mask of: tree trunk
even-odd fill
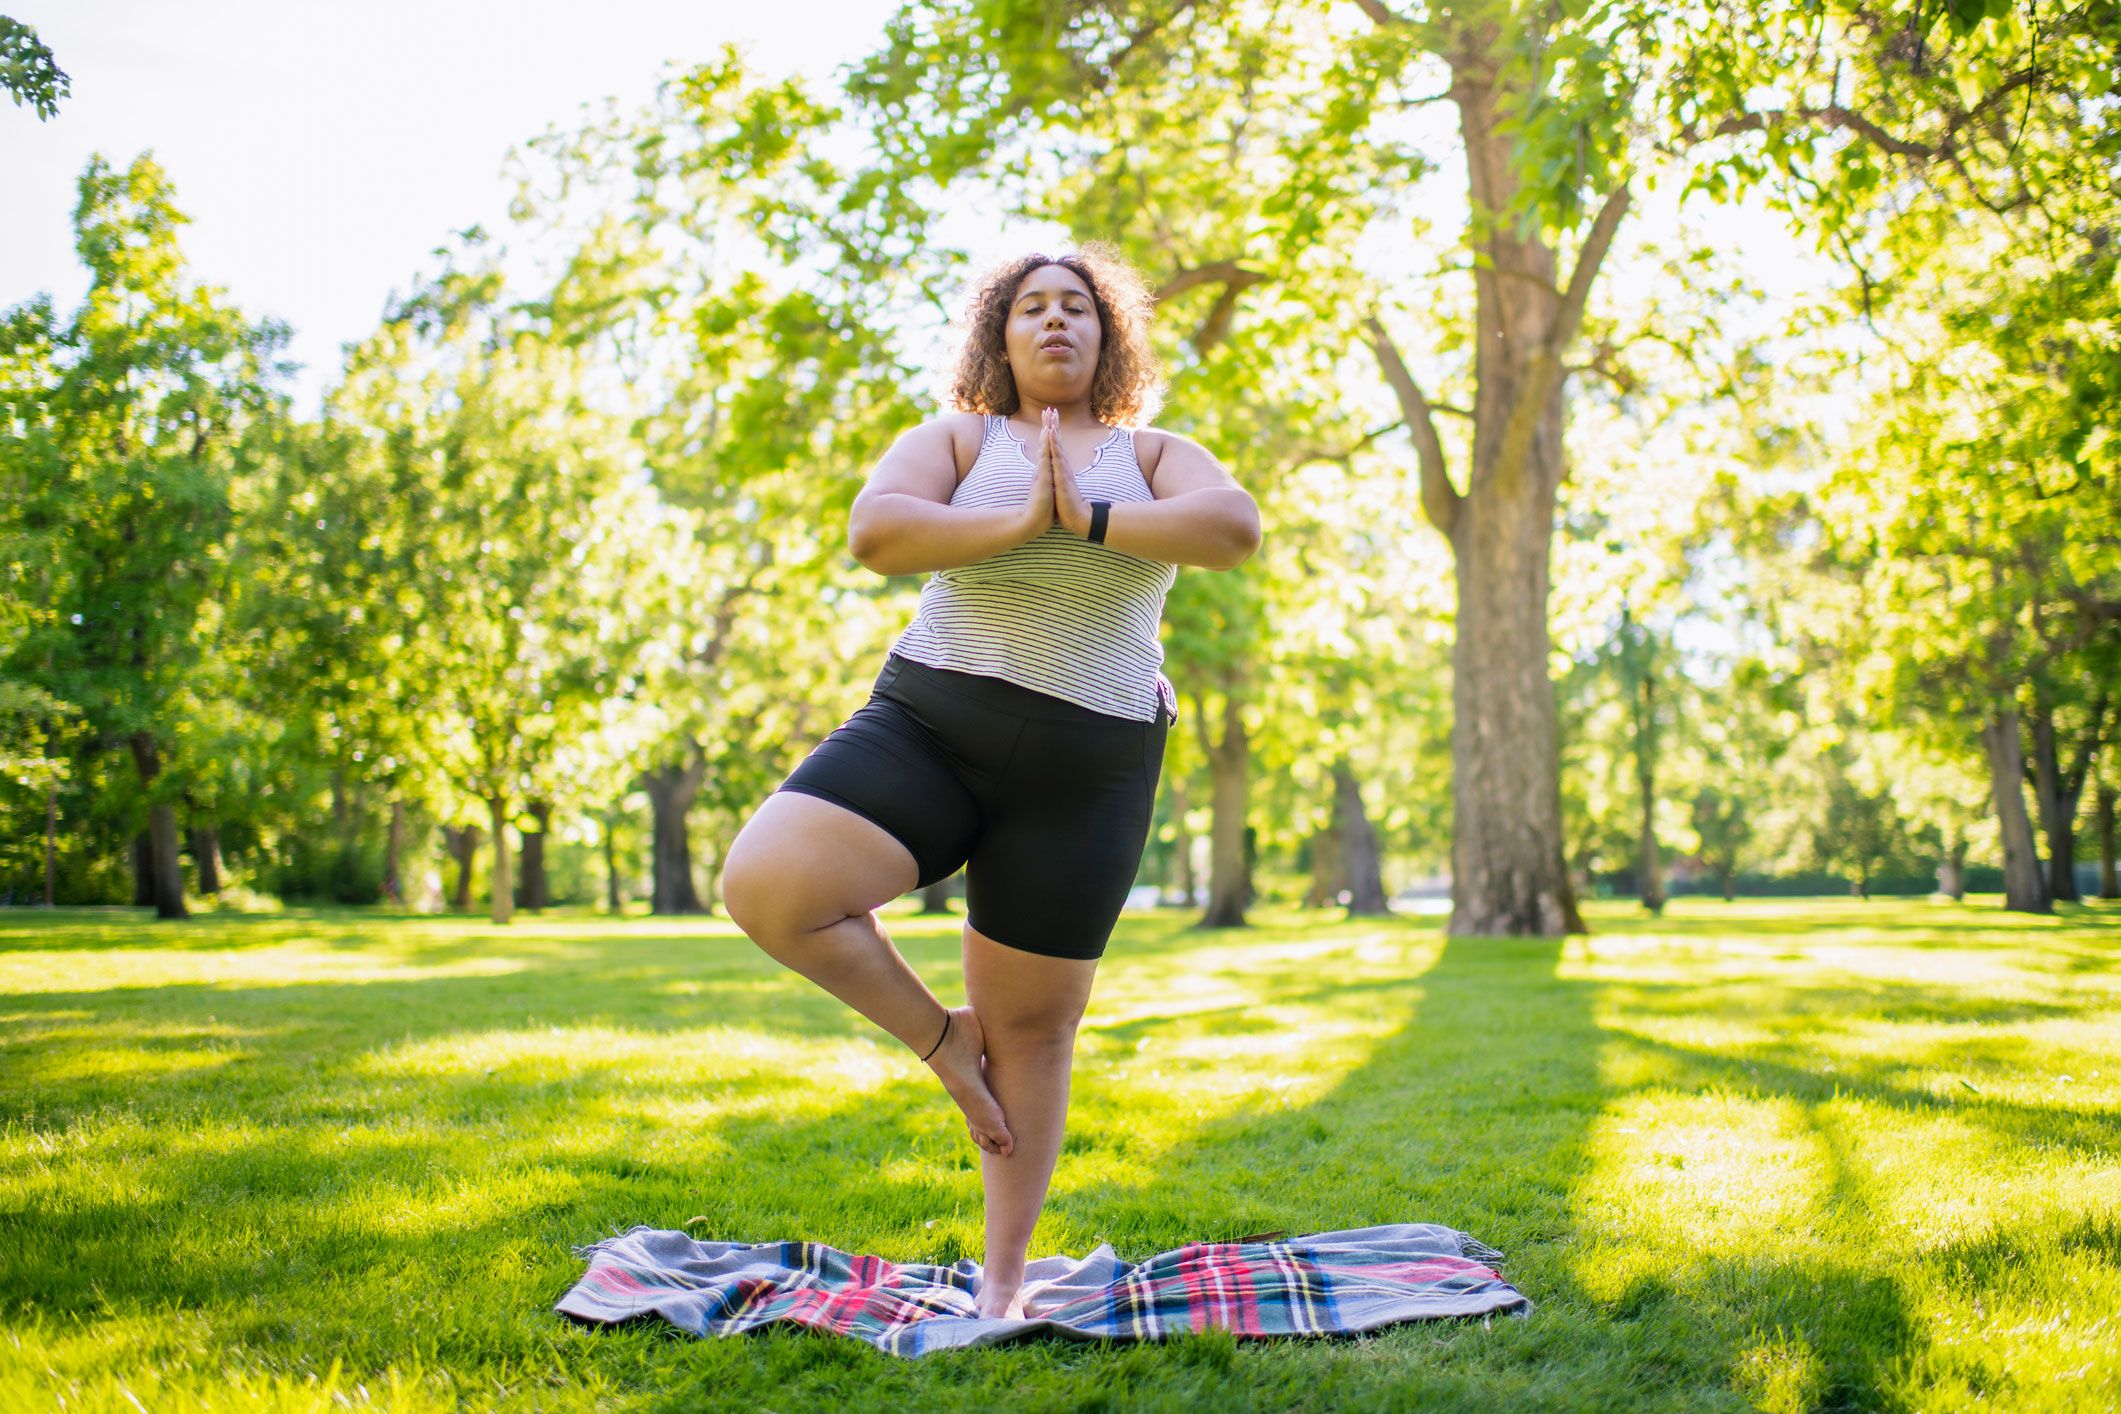
[[[1655,681],[1651,671],[1645,635],[1642,659],[1635,677],[1635,752],[1641,813],[1638,846],[1638,871],[1642,906],[1653,915],[1660,915],[1667,900],[1655,827],[1656,713]],[[1634,645],[1630,642],[1626,651],[1634,652]],[[1630,634],[1647,632],[1630,628]]]
[[[59,786],[45,786],[45,907],[53,907],[59,888]]]
[[[705,757],[695,750],[691,765],[667,765],[642,773],[642,784],[651,800],[653,818],[651,911],[657,915],[703,913],[693,878],[686,816],[705,774]]]
[[[545,847],[551,812],[550,802],[540,800],[530,802],[526,808],[537,824],[537,829],[525,835],[522,844],[522,907],[538,913],[549,906],[550,897],[546,866]]]
[[[2075,798],[2065,787],[2059,760],[2052,708],[2041,702],[2030,719],[2033,742],[2031,762],[2040,825],[2047,842],[2048,896],[2054,901],[2080,901],[2075,881],[2074,835]]]
[[[1990,769],[1991,797],[2001,832],[2004,855],[2006,910],[2050,915],[2054,910],[2039,863],[2024,795],[2025,768],[2018,712],[2005,706],[1981,728],[1981,738]]]
[[[704,883],[704,890],[701,896],[702,911],[710,915],[716,911],[720,902],[718,890],[720,875],[720,866],[728,842],[710,832],[708,843],[708,855],[697,872]]]
[[[511,860],[507,837],[508,810],[505,797],[494,795],[487,798],[491,834],[492,864],[490,883],[491,920],[497,924],[508,924],[512,919],[514,904]]]
[[[150,805],[148,838],[150,843],[149,867],[153,902],[160,919],[175,919],[189,916],[183,898],[179,833],[173,804],[164,799]],[[148,789],[161,770],[158,745],[150,733],[140,730],[132,735],[131,744],[143,789]]]
[[[919,913],[924,914],[946,914],[950,911],[948,901],[952,894],[954,875],[932,883],[921,891],[921,902]]]
[[[1460,19],[1449,91],[1459,110],[1474,222],[1475,378],[1472,458],[1464,494],[1451,483],[1431,406],[1376,320],[1369,325],[1382,363],[1415,438],[1425,514],[1450,540],[1456,568],[1457,609],[1453,651],[1452,935],[1558,935],[1584,932],[1566,865],[1560,800],[1557,704],[1548,672],[1549,553],[1563,464],[1564,357],[1575,340],[1590,289],[1630,199],[1624,186],[1608,194],[1585,235],[1565,290],[1560,286],[1555,255],[1537,228],[1511,216],[1518,194],[1515,137],[1502,120],[1526,95],[1498,90],[1498,76],[1526,69],[1502,52],[1505,28],[1491,19]]]
[[[622,913],[623,901],[615,838],[616,822],[620,812],[616,809],[608,809],[602,817],[602,843],[607,889],[607,909],[614,918]]]
[[[1304,904],[1305,908],[1325,908],[1337,904],[1340,892],[1346,887],[1346,872],[1340,840],[1341,827],[1337,819],[1313,833],[1309,842],[1311,861],[1311,880]]]
[[[1476,221],[1493,218],[1480,245],[1494,268],[1476,277],[1476,386],[1472,472],[1450,532],[1457,572],[1457,610],[1453,652],[1453,905],[1449,935],[1556,935],[1584,932],[1565,867],[1560,799],[1557,705],[1548,669],[1549,552],[1563,462],[1563,387],[1558,360],[1573,336],[1559,291],[1555,255],[1536,232],[1509,224],[1505,215],[1517,195],[1512,135],[1499,122],[1512,97],[1493,86],[1501,57],[1483,52],[1500,38],[1493,28],[1467,36],[1468,49],[1452,66]],[[1594,275],[1599,253],[1588,244],[1570,288]]]
[[[1390,912],[1382,878],[1379,841],[1366,813],[1358,782],[1345,758],[1334,769],[1338,824],[1347,887],[1349,916],[1381,916]]]
[[[1218,743],[1207,740],[1209,730],[1196,702],[1196,718],[1211,771],[1211,864],[1208,904],[1199,927],[1246,927],[1245,906],[1249,884],[1245,859],[1245,822],[1249,790],[1249,745],[1242,717],[1242,701],[1234,681],[1223,694],[1222,737]]]
[[[1537,485],[1549,472],[1527,466],[1519,498],[1504,503],[1494,494],[1464,501],[1454,545],[1458,552],[1457,620],[1453,655],[1453,803],[1451,936],[1560,935],[1584,932],[1565,870],[1562,845],[1556,701],[1547,670],[1550,647],[1546,618],[1553,494]]]
[[[405,827],[405,808],[402,798],[394,794],[390,803],[390,816],[386,841],[386,850],[381,890],[383,899],[391,904],[404,906],[405,898],[401,869]]]
[[[1731,867],[1725,867],[1717,870],[1720,881],[1723,900],[1728,903],[1734,901],[1734,881],[1735,869]]]
[[[190,832],[191,847],[198,876],[198,891],[203,897],[215,896],[221,889],[221,863],[218,845],[218,828],[212,825],[194,826]]]
[[[144,830],[133,838],[134,907],[153,907],[156,901],[153,859],[153,845],[150,831]]]
[[[1965,892],[1965,863],[1968,850],[1968,843],[1962,837],[1954,840],[1939,869],[1939,891],[1955,901],[1963,901]]]
[[[2121,898],[2121,880],[2117,880],[2116,845],[2116,791],[2101,785],[2096,791],[2097,829],[2100,850],[2099,897],[2108,900]]]
[[[444,827],[444,836],[447,849],[457,866],[457,874],[450,905],[454,911],[468,911],[471,904],[471,889],[480,831],[476,823]]]
[[[1635,842],[1635,868],[1642,873],[1642,906],[1654,914],[1665,913],[1665,864],[1657,851],[1657,827],[1652,810],[1654,782],[1643,780],[1644,806],[1642,813],[1642,837]]]
[[[1173,885],[1176,891],[1175,904],[1188,908],[1196,902],[1196,887],[1192,864],[1193,838],[1185,823],[1189,807],[1185,780],[1175,775],[1170,784],[1173,831]]]

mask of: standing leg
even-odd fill
[[[1050,957],[1005,946],[967,926],[963,954],[968,998],[982,1025],[986,1049],[986,1083],[1006,1114],[1015,1146],[1006,1156],[983,1150],[986,1250],[978,1306],[981,1316],[1010,1315],[1022,1282],[1028,1245],[1044,1202],[1061,1143],[1068,1102],[1075,1035],[1090,993],[1097,961]]]

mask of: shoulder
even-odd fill
[[[978,458],[987,438],[990,420],[989,415],[975,412],[951,412],[938,415],[933,421],[942,425],[947,429],[954,455],[957,477],[961,482]]]
[[[940,413],[920,423],[905,436],[904,440],[938,450],[948,447],[955,466],[956,477],[961,482],[977,459],[988,435],[988,416],[980,413],[951,411]]]
[[[1143,427],[1133,432],[1136,456],[1145,479],[1155,495],[1166,496],[1204,484],[1236,484],[1215,458],[1198,442],[1181,434],[1161,429]],[[1159,469],[1167,473],[1161,487],[1158,481]]]

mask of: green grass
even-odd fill
[[[2121,910],[2097,906],[2045,921],[1943,903],[1684,900],[1654,923],[1622,905],[1595,906],[1589,941],[1445,941],[1432,918],[1340,923],[1263,909],[1249,932],[1190,933],[1182,916],[1129,916],[1110,950],[1080,1043],[1072,1126],[1032,1255],[1112,1244],[1129,1258],[1201,1238],[1415,1220],[1452,1224],[1507,1252],[1506,1272],[1538,1305],[1531,1319],[1404,1326],[1365,1340],[1239,1343],[1214,1335],[1137,1348],[1039,1342],[897,1362],[852,1341],[797,1331],[700,1342],[650,1327],[586,1330],[549,1311],[581,1269],[569,1247],[640,1222],[735,1240],[800,1237],[906,1260],[980,1255],[976,1157],[945,1098],[910,1054],[759,953],[721,921],[528,920],[504,931],[467,921],[295,913],[158,926],[124,913],[0,913],[0,1405],[39,1408],[451,1407],[1260,1408],[2098,1408],[2121,1402]],[[945,997],[960,995],[954,921],[902,919],[886,911],[909,956]]]

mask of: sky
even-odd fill
[[[374,329],[392,289],[407,289],[451,231],[480,223],[501,230],[510,187],[501,174],[510,147],[553,126],[574,127],[609,95],[627,110],[647,100],[666,64],[692,67],[734,40],[763,73],[803,72],[827,89],[833,69],[876,48],[897,0],[802,0],[798,3],[655,3],[609,0],[592,7],[535,0],[488,3],[383,0],[331,5],[264,0],[14,0],[5,13],[34,28],[72,82],[55,118],[41,123],[30,109],[0,101],[0,308],[49,291],[62,316],[77,307],[88,281],[71,244],[77,179],[95,152],[119,168],[151,149],[191,222],[179,235],[193,278],[224,287],[249,317],[279,317],[294,328],[288,356],[306,365],[294,385],[296,411],[313,414],[346,344]]]

